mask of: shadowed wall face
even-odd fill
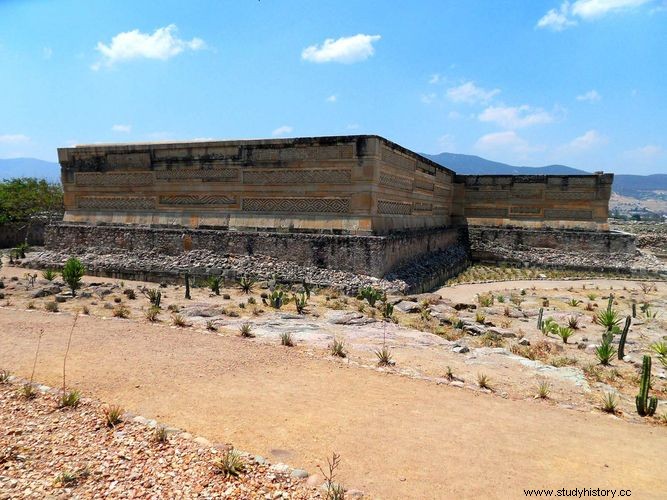
[[[582,176],[521,176],[501,175],[467,176],[457,175],[455,181],[456,185],[454,210],[455,220],[474,226],[518,227],[533,229],[551,228],[568,229],[608,230],[608,212],[613,178],[613,174],[598,174]]]
[[[65,198],[65,222],[103,223],[301,232],[322,232],[356,234],[385,234],[392,231],[444,227],[450,224],[454,173],[416,154],[377,136],[346,136],[314,138],[164,144],[142,144],[87,146],[59,149]]]

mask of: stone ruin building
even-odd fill
[[[469,259],[512,261],[512,248],[559,248],[593,253],[634,252],[634,240],[628,234],[609,231],[607,219],[613,174],[516,176],[508,175],[461,175],[377,135],[197,142],[90,145],[59,149],[65,207],[64,221],[47,230],[47,246],[55,250],[74,246],[122,250],[150,249],[171,255],[195,249],[206,249],[223,254],[256,254],[294,261],[302,265],[334,269],[380,277],[455,247],[466,250],[449,254],[449,262],[439,262],[427,282],[432,287],[460,270]]]

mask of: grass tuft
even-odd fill
[[[221,474],[225,477],[237,477],[245,471],[245,465],[241,457],[240,453],[232,448],[230,448],[224,452],[220,458],[216,459],[213,463],[214,472]]]

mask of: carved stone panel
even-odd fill
[[[236,198],[233,196],[217,195],[174,195],[172,196],[160,196],[159,201],[161,205],[182,206],[201,206],[228,205],[236,203]]]
[[[351,181],[351,172],[347,169],[322,169],[318,170],[302,169],[291,169],[287,170],[267,170],[247,171],[243,172],[243,182],[246,184],[256,185],[273,184],[285,184],[289,185],[302,184],[349,184]]]
[[[77,186],[84,187],[99,187],[132,186],[145,186],[154,184],[154,177],[152,172],[111,172],[101,173],[79,172],[75,174],[75,182]]]
[[[78,197],[78,207],[82,209],[115,210],[132,210],[153,209],[155,206],[155,198],[151,197]]]
[[[228,182],[237,180],[239,176],[239,169],[233,168],[216,167],[207,169],[199,168],[195,169],[189,168],[180,168],[164,170],[157,170],[155,173],[157,179],[167,181],[200,180],[214,182]]]
[[[378,200],[377,205],[378,213],[382,214],[397,215],[410,215],[412,212],[412,203],[405,203],[386,200]]]
[[[291,213],[298,214],[299,212],[314,213],[348,213],[350,210],[350,200],[341,198],[244,198],[242,202],[242,209],[251,212],[270,212]]]

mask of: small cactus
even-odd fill
[[[632,305],[632,318],[636,318],[636,303],[633,302]]]
[[[190,287],[189,272],[186,271],[184,276],[185,282],[185,299],[191,300],[190,290]]]
[[[655,413],[658,401],[656,396],[649,397],[651,366],[651,357],[647,355],[644,355],[641,379],[640,384],[640,391],[636,398],[636,406],[638,414],[643,417],[646,416],[651,416]]]
[[[268,297],[270,306],[275,309],[280,309],[285,302],[284,292],[276,288]]]
[[[620,337],[619,344],[618,355],[618,359],[621,360],[625,357],[624,349],[627,337],[631,323],[632,319],[629,315],[626,318],[624,327]]]
[[[543,324],[543,308],[540,308],[539,311],[537,322],[537,328],[540,330],[542,330]]]

